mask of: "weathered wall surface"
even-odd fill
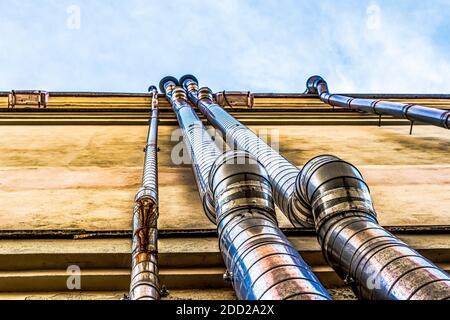
[[[146,126],[10,126],[0,128],[0,230],[60,229],[113,230],[129,230],[131,226],[131,207],[133,198],[140,182],[144,154],[141,150],[145,144],[147,130]],[[408,126],[375,127],[366,126],[284,126],[270,128],[280,130],[280,150],[287,158],[300,166],[308,160],[320,154],[334,154],[357,165],[363,173],[370,186],[381,222],[386,225],[429,225],[448,224],[450,220],[450,138],[448,131],[438,128],[426,126],[416,127],[412,136],[408,136]],[[160,126],[160,185],[161,209],[160,228],[172,229],[215,228],[204,216],[190,167],[172,165],[171,156],[172,149],[178,142],[169,140],[174,127]],[[280,217],[283,226],[289,226],[285,219]],[[268,127],[253,127],[256,131]]]

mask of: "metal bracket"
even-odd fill
[[[153,145],[147,145],[143,148],[143,152],[146,153],[149,147]],[[156,151],[159,152],[161,151],[160,147],[157,147]]]
[[[48,103],[49,97],[49,93],[45,91],[37,90],[13,90],[8,96],[8,109],[13,109],[18,107],[29,108],[33,107],[42,108],[46,108]]]
[[[167,289],[165,285],[162,285],[161,290],[160,288],[160,293],[161,297],[166,297],[170,295],[170,291],[168,290]]]
[[[215,97],[216,102],[223,107],[228,108],[245,108],[252,109],[254,102],[254,97],[251,92],[229,91],[223,91],[216,94]]]
[[[233,273],[227,270],[224,274],[223,277],[224,281],[228,282],[232,282],[233,280]]]
[[[350,286],[354,284],[355,282],[355,280],[349,275],[347,275],[344,280],[344,282],[345,284]]]

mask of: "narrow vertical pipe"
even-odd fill
[[[307,80],[307,93],[314,94],[318,94],[321,100],[325,103],[334,107],[338,107],[373,113],[379,115],[387,115],[399,118],[403,118],[413,122],[420,122],[448,129],[450,129],[450,112],[445,110],[421,106],[412,104],[408,104],[369,99],[359,99],[346,96],[329,93],[328,86],[325,80],[319,76],[313,76]]]
[[[216,224],[216,218],[214,204],[208,185],[209,175],[212,167],[215,161],[222,153],[205,128],[195,112],[186,100],[186,94],[184,90],[178,86],[178,79],[171,77],[166,77],[161,80],[160,89],[166,93],[167,98],[171,104],[177,118],[179,125],[182,130],[184,141],[189,153],[192,164],[193,171],[203,205],[204,210],[208,218],[212,223]]]
[[[153,86],[149,90],[152,94],[152,110],[145,150],[145,157],[143,173],[142,186],[136,195],[133,211],[133,230],[132,253],[132,266],[130,292],[129,298],[132,300],[161,300],[160,289],[158,263],[158,248],[157,243],[158,231],[157,227],[158,213],[158,183],[157,160],[158,146],[157,142],[158,136],[158,119],[159,115],[158,104],[158,95],[157,88]]]
[[[329,300],[330,296],[293,246],[279,229],[272,197],[271,186],[264,167],[247,152],[233,150],[222,154],[188,102],[186,92],[183,88],[177,87],[177,80],[169,76],[161,81],[161,86],[173,108],[184,134],[184,140],[190,154],[201,198],[205,204],[205,198],[211,198],[207,202],[213,205],[212,210],[205,206],[205,211],[217,225],[219,237],[219,247],[228,271],[227,276],[231,281],[238,298],[244,300],[283,300],[287,299],[308,300]]]

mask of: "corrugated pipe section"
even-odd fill
[[[158,125],[158,95],[156,87],[150,87],[149,91],[153,93],[152,104],[152,112],[145,151],[145,157],[142,186],[136,195],[133,214],[132,266],[130,292],[129,298],[132,300],[157,300],[161,299],[160,290],[159,275],[157,254],[158,254],[157,240],[158,200],[158,184],[157,161],[158,145],[157,147]]]
[[[294,196],[290,195],[289,198],[295,197],[300,205],[299,210],[303,216],[307,216],[315,225],[325,258],[341,277],[351,284],[361,299],[381,299],[400,300],[417,299],[434,300],[450,298],[450,284],[448,275],[407,245],[381,227],[378,223],[368,188],[358,170],[353,166],[333,156],[321,156],[310,161],[296,177]],[[219,106],[213,103],[209,89],[201,89],[197,92],[198,81],[193,76],[187,75],[180,80],[190,92],[189,96],[211,123],[224,134],[228,143],[254,155],[265,165],[271,168],[282,166],[284,162],[272,155],[275,151],[270,151],[268,146]],[[270,181],[277,186],[282,186],[293,177],[268,169]],[[289,215],[290,207],[283,205],[282,195],[277,202],[285,214]],[[287,164],[284,170],[289,170]],[[289,174],[294,175],[294,170]]]
[[[420,122],[448,129],[450,129],[450,112],[448,111],[411,104],[406,104],[394,102],[390,102],[381,100],[365,99],[359,99],[341,95],[330,94],[328,88],[326,81],[321,76],[313,76],[307,80],[307,93],[314,94],[318,94],[321,100],[328,105],[344,108],[357,110],[380,115],[387,115],[399,118],[403,118],[415,122]]]
[[[201,88],[198,92],[198,81],[193,75],[186,75],[180,79],[180,82],[188,92],[189,99],[198,106],[202,113],[206,115],[211,124],[223,134],[229,144],[233,143],[232,147],[246,151],[253,155],[264,166],[268,173],[269,179],[272,186],[275,202],[295,227],[314,227],[314,222],[310,213],[310,208],[304,203],[298,200],[295,196],[295,182],[300,170],[288,161],[276,151],[268,145],[249,129],[234,118],[218,105],[213,103],[212,91],[208,88]]]
[[[208,178],[197,184],[209,189],[201,191],[202,198],[210,194],[214,207],[215,221],[218,227],[220,248],[227,270],[226,278],[231,281],[239,299],[252,300],[279,300],[284,299],[327,300],[331,298],[294,247],[282,233],[277,224],[270,183],[265,170],[262,165],[246,152],[232,151],[222,154],[187,101],[185,89],[177,87],[177,80],[169,77],[162,80],[161,85],[170,100],[185,134],[185,142],[190,150],[196,173],[196,180]],[[207,156],[196,154],[206,150]],[[198,132],[194,135],[190,130],[195,128]],[[210,160],[215,157],[212,165]]]
[[[178,87],[178,79],[171,77],[167,77],[161,80],[160,88],[166,95],[169,100],[176,115],[179,125],[182,130],[184,141],[190,155],[193,170],[196,180],[201,199],[202,199],[204,210],[208,218],[212,223],[216,224],[216,219],[213,199],[212,195],[209,191],[208,180],[211,169],[216,159],[221,155],[221,151],[214,142],[195,112],[187,102],[186,91],[182,88]]]

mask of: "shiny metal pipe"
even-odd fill
[[[247,151],[254,156],[266,168],[273,191],[275,202],[295,227],[314,227],[314,222],[311,214],[311,210],[308,205],[298,200],[295,194],[295,180],[301,171],[258,137],[258,136],[228,113],[220,106],[214,103],[211,90],[207,88],[198,89],[198,81],[193,75],[186,75],[180,79],[180,83],[188,92],[189,99],[196,105],[214,127],[219,130],[226,139],[227,142],[231,147]]]
[[[148,89],[152,94],[152,110],[147,139],[147,144],[145,150],[145,160],[144,164],[142,186],[136,195],[133,214],[132,267],[129,299],[133,300],[160,300],[161,296],[160,292],[159,273],[157,261],[158,248],[157,241],[158,197],[158,187],[157,158],[158,148],[157,144],[158,128],[158,118],[159,114],[158,105],[158,95],[157,88],[153,86]]]
[[[161,80],[160,89],[166,93],[167,98],[171,104],[177,118],[180,128],[182,129],[184,141],[192,162],[192,166],[203,205],[204,210],[208,218],[212,223],[216,224],[216,217],[213,198],[208,186],[209,175],[212,167],[215,161],[222,153],[219,148],[205,128],[192,107],[188,104],[185,90],[178,86],[178,79],[171,77],[167,77]]]
[[[278,227],[270,184],[267,173],[262,165],[247,152],[234,150],[224,154],[217,159],[212,169],[210,177],[210,187],[214,196],[218,227],[220,249],[238,298],[246,300],[330,300],[330,296],[301,257],[295,247],[291,244]]]
[[[289,195],[290,199],[294,198],[301,204],[300,213],[314,221],[325,258],[341,277],[351,284],[361,299],[397,299],[401,300],[412,299],[445,299],[449,297],[449,280],[448,275],[379,225],[368,189],[361,175],[355,167],[333,156],[321,156],[310,161],[295,177],[294,195]],[[271,149],[218,105],[213,104],[210,89],[198,89],[198,81],[192,76],[187,75],[180,80],[190,92],[189,97],[199,108],[213,125],[223,133],[228,142],[254,155],[268,167],[270,182],[279,186],[290,180],[281,173],[270,176],[271,169],[284,165],[278,156],[269,156],[276,152]],[[282,205],[282,195],[278,200],[281,208],[286,214],[290,208]]]
[[[332,106],[362,111],[379,115],[387,115],[398,118],[403,118],[415,122],[420,122],[448,129],[450,129],[450,111],[410,104],[406,104],[394,102],[390,102],[381,100],[365,99],[359,99],[341,95],[330,94],[328,88],[326,81],[321,76],[313,76],[307,80],[307,93],[314,94],[318,94],[320,98],[323,102]]]
[[[369,189],[361,174],[353,165],[333,156],[320,156],[312,160],[305,165],[297,180],[296,187],[296,194],[306,202],[310,203],[316,224],[316,228],[325,259],[343,279],[353,286],[355,292],[361,299],[382,300],[441,300],[450,298],[450,279],[449,275],[383,228],[378,224]]]
[[[219,236],[219,246],[228,271],[227,276],[231,281],[239,299],[246,300],[280,300],[287,299],[310,300],[327,300],[331,298],[291,243],[286,238],[278,227],[271,190],[266,171],[260,163],[246,152],[232,151],[220,154],[217,146],[188,103],[185,90],[176,86],[176,81],[172,78],[165,78],[161,83],[184,131],[185,143],[190,151],[197,180],[209,178],[197,184],[205,189],[199,192],[203,198],[210,194],[213,205],[214,221],[217,225]],[[195,140],[195,136],[201,137]],[[194,134],[193,130],[199,131]]]

